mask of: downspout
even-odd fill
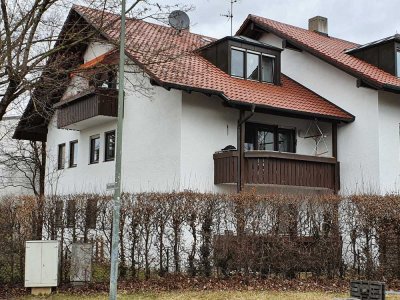
[[[244,147],[245,129],[245,125],[244,127],[245,122],[251,118],[254,114],[255,110],[255,104],[251,104],[251,114],[245,117],[245,112],[242,108],[240,111],[240,117],[238,121],[237,132],[237,144],[238,154],[237,175],[237,193],[239,193],[243,190],[244,184]]]

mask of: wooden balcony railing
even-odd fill
[[[102,88],[96,88],[78,94],[55,105],[57,112],[57,124],[58,128],[68,128],[68,126],[84,121],[97,116],[117,117],[117,106],[118,92],[116,89]]]
[[[319,157],[287,153],[264,151],[248,151],[244,153],[244,180],[245,184],[267,184],[323,188],[327,188],[336,191],[339,189],[339,164],[335,158],[325,157]],[[238,161],[238,151],[231,151],[229,152],[214,153],[214,184],[229,183],[237,183]]]

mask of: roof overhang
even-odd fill
[[[232,100],[226,96],[223,92],[215,90],[210,90],[171,83],[156,81],[158,80],[151,79],[151,83],[154,85],[160,86],[168,90],[173,89],[184,91],[188,93],[196,92],[204,94],[208,96],[217,96],[221,98],[226,106],[241,110],[246,110],[251,111],[253,106],[255,108],[255,112],[263,113],[295,118],[308,119],[317,119],[322,121],[340,123],[350,123],[355,120],[355,116],[341,109],[352,117],[348,118],[343,118],[301,111],[279,108],[271,106],[248,102]]]

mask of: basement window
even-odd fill
[[[291,129],[281,128],[277,126],[254,123],[246,123],[245,132],[245,142],[248,146],[247,145],[248,149],[260,150],[265,151],[275,151],[284,152],[295,153],[295,130]]]

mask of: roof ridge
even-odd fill
[[[77,4],[73,4],[71,9],[75,10],[79,13],[85,13],[81,11],[78,10],[89,10],[93,11],[107,14],[112,15],[116,17],[120,17],[120,14],[106,10],[101,10],[99,9],[86,6]],[[146,21],[147,20],[131,17],[126,17],[126,21],[131,21],[142,22],[151,25],[163,28],[173,28],[163,23],[157,23]],[[218,39],[216,38],[205,35],[192,32],[188,31],[186,31],[188,34],[210,39],[213,41]]]
[[[362,45],[348,40],[347,40],[333,36],[330,35],[326,36],[320,34],[309,30],[305,28],[297,26],[279,21],[269,18],[252,14],[250,14],[248,15],[252,18],[250,19],[258,18],[263,19],[267,21],[274,22],[281,25],[288,26],[292,28],[297,30],[301,30],[308,33],[315,34],[324,38],[333,39],[344,42],[354,44],[355,46],[359,46]]]

